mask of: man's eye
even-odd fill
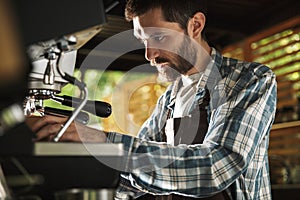
[[[154,38],[153,39],[158,42],[160,42],[166,37],[162,35],[158,35],[160,36],[154,36]]]

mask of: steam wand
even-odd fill
[[[62,127],[59,132],[54,139],[54,142],[58,142],[63,135],[67,129],[75,119],[80,112],[81,110],[85,105],[88,99],[87,96],[88,98],[88,91],[86,87],[86,85],[81,91],[83,94],[83,98],[79,105],[74,111],[73,113],[68,119],[64,125],[62,125]]]
[[[73,112],[73,114],[72,114],[61,128],[60,130],[53,140],[55,141],[53,142],[58,142],[63,135],[67,129],[75,119],[85,105],[88,100],[88,90],[85,83],[81,82],[74,77],[62,71],[61,70],[59,66],[60,66],[62,58],[64,54],[64,51],[61,51],[60,55],[59,53],[59,56],[57,64],[57,69],[62,78],[63,78],[72,84],[77,86],[80,90],[81,91],[82,99],[78,106]],[[61,48],[63,48],[67,46],[66,44],[66,46],[62,44]]]

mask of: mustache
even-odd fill
[[[154,63],[156,64],[160,64],[169,62],[169,60],[165,58],[161,57],[158,57],[154,59]]]

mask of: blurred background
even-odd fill
[[[276,73],[278,85],[278,94],[277,111],[275,123],[271,131],[269,151],[270,157],[271,179],[273,186],[274,199],[282,199],[299,193],[300,189],[300,8],[300,0],[263,0],[259,1],[245,0],[215,0],[213,1],[206,1],[208,14],[207,19],[207,38],[210,44],[226,56],[266,64]],[[108,51],[97,51],[97,46],[108,39],[124,31],[132,30],[132,24],[124,19],[125,0],[105,0],[101,1],[80,1],[82,6],[74,6],[71,1],[47,1],[44,8],[55,17],[55,5],[63,4],[66,8],[63,13],[64,20],[70,20],[74,26],[70,28],[71,32],[66,30],[64,34],[68,34],[92,27],[79,43],[76,48],[77,55],[74,61],[74,77],[85,82],[89,91],[89,99],[111,103],[113,112],[108,118],[102,118],[94,115],[90,115],[89,125],[101,128],[108,131],[117,131],[125,134],[136,135],[140,127],[152,112],[158,98],[165,90],[169,83],[157,83],[156,71],[150,67],[144,57],[144,51],[133,38],[129,38],[138,48],[114,58],[115,53]],[[0,68],[0,89],[2,89],[0,111],[16,102],[22,101],[25,96],[27,77],[32,67],[26,54],[29,45],[62,35],[50,26],[60,21],[54,17],[46,20],[38,17],[34,20],[25,22],[20,16],[31,14],[21,9],[37,1],[15,1],[11,4],[4,0],[0,0],[0,55],[1,59]],[[72,96],[80,96],[80,90],[71,84],[63,84],[60,94]],[[113,62],[108,65],[100,63],[93,65],[81,67],[87,57],[91,59],[113,58]],[[68,110],[72,109],[46,98],[44,105],[50,107]],[[34,36],[41,24],[47,35]],[[91,9],[97,2],[101,2],[100,11]],[[43,15],[46,11],[37,9],[38,13]],[[23,30],[33,30],[28,32]]]

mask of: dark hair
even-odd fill
[[[203,12],[206,16],[206,0],[127,0],[125,11],[125,16],[128,21],[131,21],[134,17],[139,16],[144,14],[148,11],[155,8],[162,8],[163,15],[166,21],[179,23],[182,28],[187,32],[187,27],[188,21],[198,12]],[[205,32],[205,27],[202,32],[202,38],[206,41]]]

